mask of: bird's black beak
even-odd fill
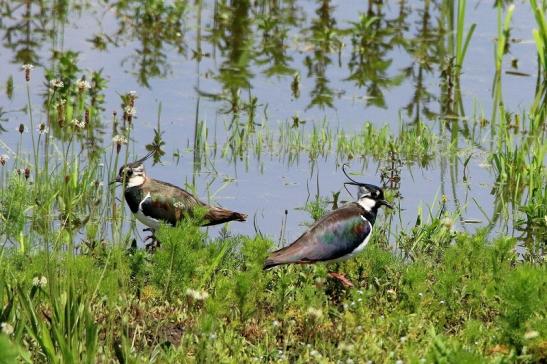
[[[392,206],[394,205],[392,205],[385,200],[379,200],[378,202],[382,205],[383,205],[391,209],[395,208]]]
[[[109,183],[111,185],[115,183],[121,183],[122,181],[120,177],[121,176],[117,176],[116,178]]]

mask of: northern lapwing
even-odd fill
[[[378,210],[382,206],[393,208],[384,198],[384,194],[381,188],[374,185],[358,182],[349,177],[343,165],[343,172],[350,181],[343,184],[358,186],[358,199],[328,213],[315,223],[303,234],[291,244],[270,254],[263,265],[265,270],[279,265],[290,264],[308,264],[320,262],[338,262],[354,257],[363,250],[369,241],[372,233]],[[351,282],[345,277],[338,273],[332,272],[328,274],[338,280],[345,286],[352,286]]]
[[[186,216],[192,216],[195,209],[200,208],[205,210],[202,226],[209,226],[234,221],[246,221],[247,215],[242,213],[230,211],[221,207],[206,204],[190,193],[183,189],[169,183],[150,178],[145,172],[144,161],[150,157],[152,152],[144,157],[121,167],[118,175],[112,183],[121,183],[125,186],[124,197],[131,211],[140,222],[147,226],[152,233],[145,241],[152,238],[154,242],[146,247],[150,248],[156,241],[154,235],[155,230],[164,222],[174,226]]]

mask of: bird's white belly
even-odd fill
[[[160,225],[160,221],[156,219],[150,217],[143,214],[141,210],[139,210],[134,214],[137,219],[138,220],[145,225],[153,229],[158,229]]]

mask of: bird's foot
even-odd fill
[[[352,288],[353,286],[352,282],[347,278],[343,275],[339,273],[333,272],[329,272],[328,275],[337,280],[345,287],[348,288]]]
[[[155,250],[159,248],[161,244],[160,243],[155,236],[154,234],[147,236],[144,240],[145,244],[145,248],[148,252],[152,253],[156,251]],[[150,242],[146,244],[146,240],[147,242],[148,240],[152,240]]]

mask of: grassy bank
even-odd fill
[[[190,224],[160,230],[159,236],[164,245],[153,256],[141,250],[127,250],[101,244],[91,248],[82,248],[77,255],[67,252],[23,254],[4,250],[0,274],[3,332],[0,336],[0,350],[4,353],[3,362],[12,362],[17,358],[25,362],[234,362],[397,362],[477,363],[482,362],[541,362],[547,355],[546,329],[547,283],[545,265],[521,261],[514,252],[515,239],[502,237],[489,242],[481,231],[475,235],[453,232],[449,217],[418,226],[397,238],[407,257],[395,256],[379,233],[363,254],[353,261],[334,267],[347,274],[357,287],[347,291],[326,276],[327,266],[308,267],[300,266],[261,271],[263,260],[272,242],[259,237],[229,236],[210,241],[202,231]]]

